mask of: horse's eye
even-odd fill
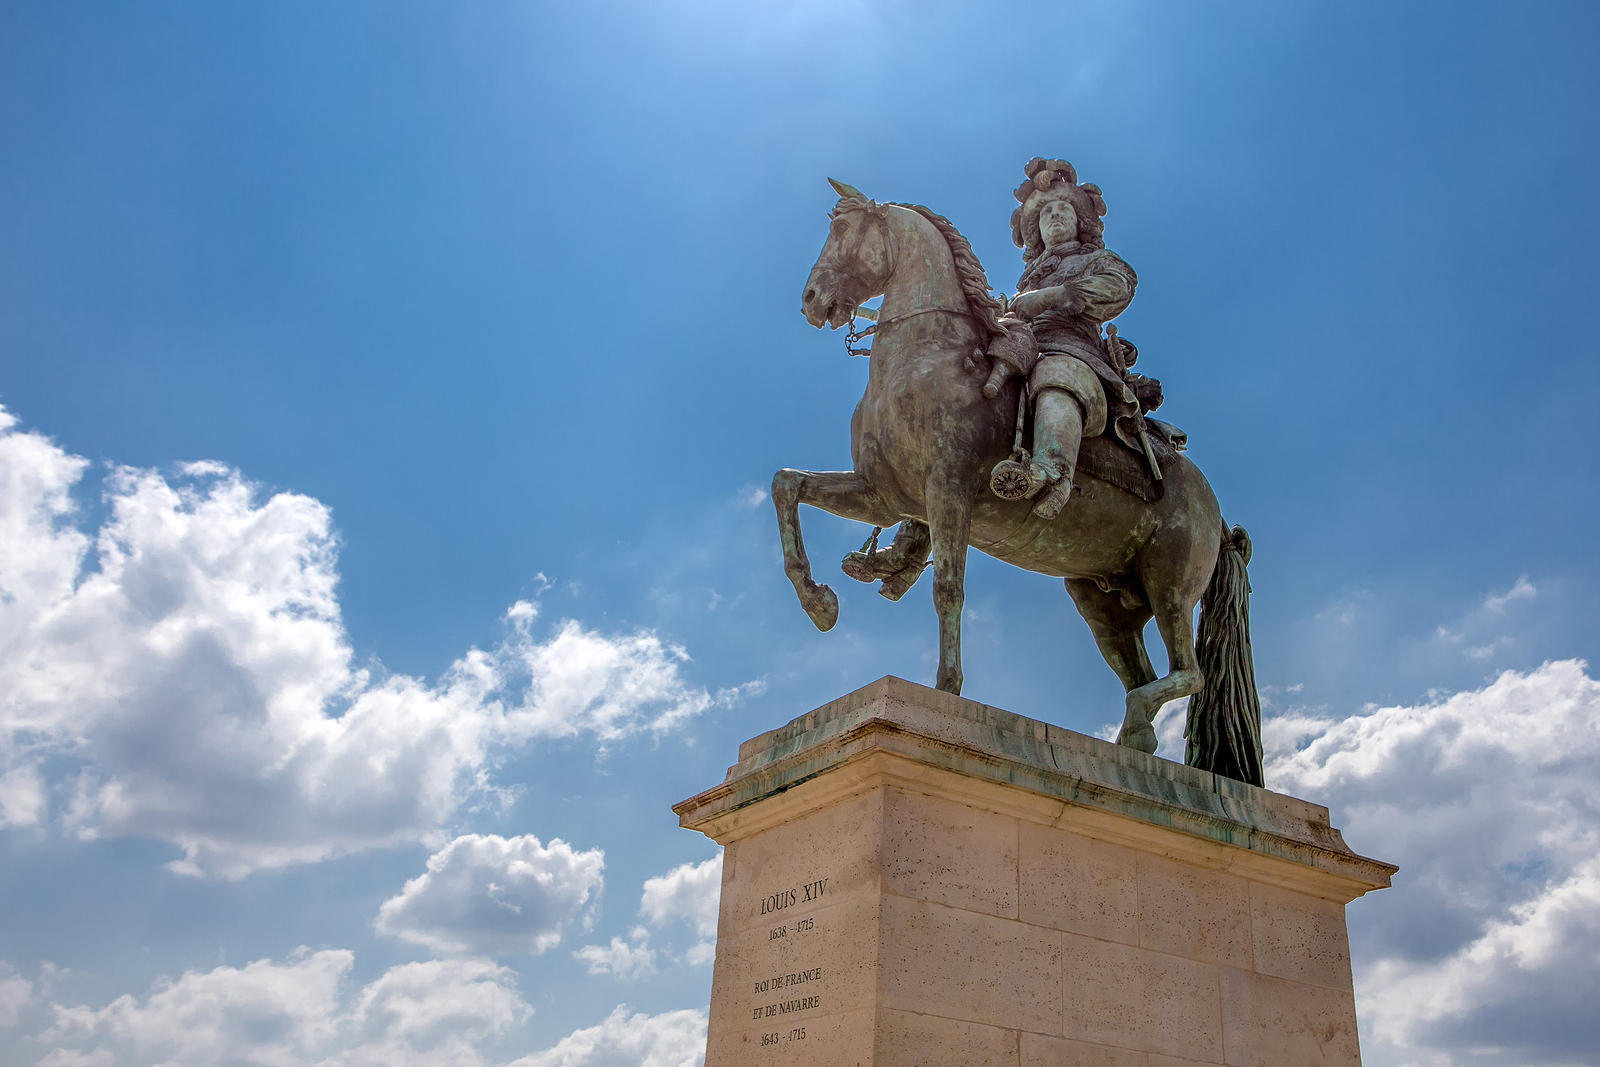
[[[848,224],[846,220],[840,219],[833,222],[831,228],[835,234],[842,234],[848,228]]]

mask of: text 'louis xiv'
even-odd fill
[[[818,900],[825,892],[829,879],[823,878],[797,888],[790,888],[767,896],[761,903],[761,914],[766,915],[796,905]]]

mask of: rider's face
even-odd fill
[[[1052,247],[1070,242],[1077,238],[1077,217],[1073,206],[1066,199],[1054,199],[1045,204],[1039,215],[1039,228],[1046,247]]]

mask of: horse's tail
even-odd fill
[[[1245,529],[1236,525],[1225,535],[1213,574],[1202,600],[1196,650],[1205,688],[1191,697],[1185,733],[1187,740],[1187,764],[1257,786],[1264,786],[1260,706],[1255,682],[1249,632],[1249,583],[1247,571],[1252,545]]]

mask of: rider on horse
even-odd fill
[[[840,182],[828,238],[802,289],[801,310],[810,325],[842,327],[874,296],[882,295],[866,387],[851,420],[851,471],[780,470],[772,483],[786,575],[813,624],[827,632],[839,619],[839,597],[812,574],[798,518],[804,504],[875,527],[869,542],[842,562],[851,578],[882,581],[881,594],[898,599],[930,564],[934,571],[932,602],[939,624],[938,689],[962,692],[961,632],[968,551],[974,547],[1003,562],[1060,578],[1127,693],[1118,743],[1149,754],[1159,747],[1153,723],[1162,706],[1190,696],[1187,762],[1217,774],[1261,784],[1260,712],[1248,637],[1249,537],[1241,527],[1228,527],[1205,475],[1182,452],[1182,432],[1142,416],[1160,400],[1154,382],[1129,373],[1123,344],[1106,322],[1128,307],[1136,284],[1133,270],[1101,244],[1102,198],[1062,160],[1031,161],[1013,229],[1028,262],[1008,322],[967,242],[946,219],[918,205],[876,204]],[[1157,677],[1143,638],[1152,619],[1167,650],[1168,671]],[[1062,510],[1073,475],[1082,473],[1080,506]],[[896,522],[900,526],[889,550],[877,550],[877,533]],[[1013,458],[996,462],[1008,436]]]
[[[1179,450],[1185,441],[1181,431],[1141,416],[1162,404],[1160,381],[1129,372],[1138,350],[1124,339],[1109,343],[1101,335],[1102,326],[1129,307],[1138,279],[1132,267],[1104,246],[1102,217],[1107,209],[1098,186],[1078,183],[1071,163],[1035,157],[1025,166],[1026,181],[1013,193],[1019,204],[1011,219],[1013,242],[1023,249],[1025,268],[1002,323],[1009,331],[991,342],[988,353],[994,367],[982,392],[993,399],[1011,374],[1024,375],[1031,403],[1034,445],[1027,471],[1027,496],[1040,498],[1033,511],[1045,520],[1054,519],[1070,499],[1082,439],[1111,430],[1119,441],[1141,456],[1147,455],[1142,438],[1146,422]],[[921,522],[906,522],[888,549],[877,549],[876,537],[841,561],[843,571],[860,582],[883,581],[880,593],[896,600],[916,581],[926,563],[929,531]]]
[[[1009,306],[1015,342],[994,347],[995,367],[984,393],[992,397],[1011,372],[1024,371],[1033,414],[1033,451],[1028,466],[1028,497],[1040,497],[1033,511],[1043,519],[1053,519],[1069,501],[1081,440],[1111,430],[1125,446],[1144,454],[1142,411],[1160,406],[1160,382],[1126,372],[1138,354],[1130,344],[1101,339],[1102,326],[1130,306],[1138,279],[1132,267],[1104,246],[1102,217],[1107,210],[1098,186],[1078,183],[1075,169],[1065,161],[1034,158],[1025,166],[1026,181],[1013,193],[1019,204],[1011,219],[1014,244],[1024,249],[1025,268]],[[1023,324],[1032,334],[1030,346]]]

